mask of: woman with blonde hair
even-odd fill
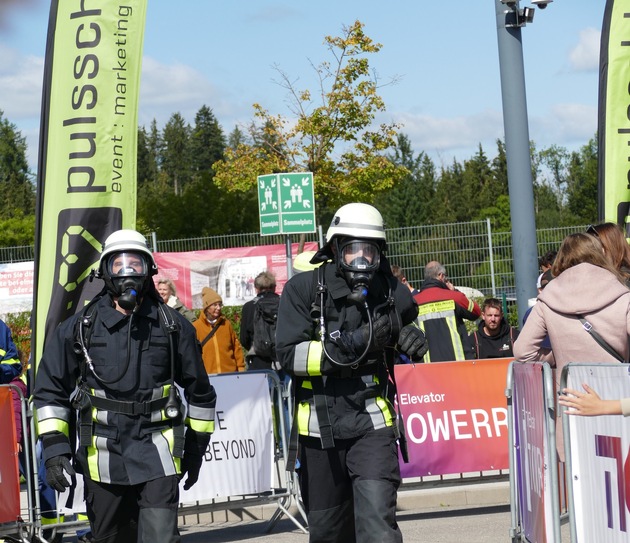
[[[600,336],[622,357],[627,361],[630,351],[628,336],[630,332],[630,292],[624,283],[624,279],[607,256],[599,239],[587,233],[576,233],[566,237],[562,243],[552,267],[554,278],[540,294],[519,336],[515,342],[513,352],[518,361],[536,361],[542,358],[542,342],[548,333],[555,360],[557,382],[564,366],[570,362],[609,363],[620,361],[608,352],[588,333],[580,319],[585,319]],[[560,420],[557,427],[557,445],[560,458],[564,460]]]

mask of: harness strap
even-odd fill
[[[335,446],[331,422],[324,389],[323,380],[321,377],[313,377],[311,381],[313,389],[313,397],[315,409],[317,416],[320,433],[321,444],[323,449],[329,449]]]
[[[126,415],[134,416],[143,415],[147,415],[155,411],[163,409],[168,401],[168,397],[164,397],[150,401],[140,402],[115,400],[92,395],[88,394],[92,407]]]

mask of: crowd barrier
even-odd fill
[[[563,415],[564,441],[567,468],[569,516],[571,539],[572,543],[585,543],[604,540],[608,543],[624,543],[630,540],[628,516],[630,509],[630,425],[625,417],[618,415],[588,417]],[[572,363],[565,367],[560,377],[560,387],[583,391],[582,384],[586,383],[597,392],[602,399],[617,399],[630,397],[630,367],[626,364],[582,364]]]
[[[545,363],[514,363],[510,365],[506,392],[508,398],[510,429],[511,536],[513,542],[544,543],[560,543],[562,539],[561,527],[568,522],[571,543],[589,543],[600,540],[609,543],[626,543],[630,540],[628,516],[630,509],[630,428],[627,419],[619,415],[589,417],[566,415],[564,408],[559,415],[556,403],[556,390],[551,368]],[[630,396],[630,367],[624,364],[572,363],[564,367],[559,379],[559,387],[583,391],[582,384],[587,383],[604,399],[618,399]],[[563,431],[565,462],[558,462],[556,452],[556,434]],[[556,425],[559,416],[562,422],[561,428]]]
[[[398,389],[398,399],[409,451],[409,463],[401,462],[402,490],[418,487],[506,480],[508,466],[508,406],[505,395],[506,376],[512,359],[495,359],[395,366],[395,373]],[[306,516],[300,500],[296,474],[284,470],[288,448],[288,413],[292,413],[290,383],[281,382],[275,371],[250,371],[242,373],[211,375],[211,381],[217,390],[218,401],[215,428],[198,483],[188,491],[182,491],[180,512],[185,524],[191,524],[203,513],[239,510],[253,506],[270,504],[276,508],[267,525],[267,531],[272,530],[278,519],[285,515],[301,530],[306,532]],[[87,525],[82,521],[61,522],[61,514],[83,512],[80,499],[66,506],[66,496],[61,495],[58,522],[45,526],[63,531],[70,531]],[[39,505],[35,504],[33,525],[38,534],[41,528]],[[36,497],[36,474],[28,486]],[[74,496],[82,496],[81,488],[76,488]]]
[[[560,516],[559,465],[557,461],[555,434],[555,391],[551,367],[546,363],[524,363],[515,361],[510,365],[507,378],[506,392],[509,414],[511,523],[510,535],[513,542],[524,541],[531,543],[561,542]]]
[[[35,434],[32,413],[29,409],[29,404],[19,388],[10,384],[0,385],[0,427],[4,436],[0,444],[0,538],[28,542],[32,541],[36,533],[39,519],[37,515],[38,505],[38,495],[34,490],[36,486],[36,478],[32,468],[34,464],[34,455],[33,438]],[[24,506],[22,502],[20,488],[20,467],[18,447],[16,436],[13,397],[15,393],[19,399],[21,419],[24,439],[22,456],[23,474],[27,491]]]

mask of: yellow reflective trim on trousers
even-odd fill
[[[309,345],[307,361],[307,374],[313,376],[317,376],[321,375],[321,362],[323,350],[322,342],[318,341],[311,341]]]

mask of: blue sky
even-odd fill
[[[140,102],[139,123],[148,127],[154,117],[160,129],[174,112],[179,112],[193,125],[195,112],[204,104],[211,107],[227,136],[237,124],[245,125],[251,120],[255,101],[273,113],[290,117],[286,91],[278,83],[277,67],[290,76],[298,89],[315,89],[313,65],[332,59],[323,43],[325,35],[340,36],[342,27],[358,19],[365,24],[365,33],[384,47],[370,62],[383,82],[398,78],[398,83],[380,88],[388,110],[379,120],[400,122],[415,151],[426,151],[438,166],[473,156],[481,142],[489,157],[495,154],[495,140],[504,136],[494,0],[464,0],[436,1],[402,0],[388,4],[371,0],[292,2],[257,0],[235,0],[231,3],[208,0],[150,0],[148,5]],[[554,144],[576,150],[596,133],[599,39],[605,2],[594,0],[556,0],[544,10],[536,9],[534,22],[522,30],[530,135],[539,148]],[[0,0],[0,107],[27,139],[30,164],[36,164],[43,64],[48,23],[49,0]]]

